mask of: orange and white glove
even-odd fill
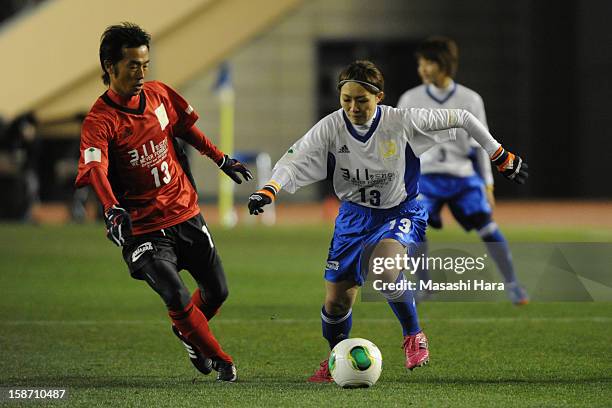
[[[491,160],[493,164],[502,175],[508,179],[520,184],[524,184],[529,175],[527,171],[528,165],[522,159],[521,157],[505,150],[501,145],[491,157]]]
[[[257,215],[264,212],[263,208],[264,206],[272,203],[275,199],[276,194],[280,191],[280,187],[277,183],[270,181],[259,190],[249,196],[248,208],[251,215]]]

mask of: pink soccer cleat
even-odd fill
[[[429,357],[428,342],[427,338],[423,332],[420,332],[414,335],[409,335],[404,337],[403,347],[405,351],[406,359],[406,368],[412,370],[416,367],[421,367],[425,365],[429,362]]]
[[[333,379],[329,370],[328,359],[324,359],[320,364],[320,366],[317,370],[312,376],[308,378],[308,382],[315,383],[326,383],[333,382]]]

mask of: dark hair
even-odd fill
[[[427,60],[437,62],[439,65],[441,70],[443,71],[452,78],[454,78],[457,71],[459,54],[458,47],[455,41],[447,37],[441,36],[432,36],[423,41],[417,48],[415,55],[418,58],[423,58]]]
[[[343,81],[351,80],[358,81],[369,93],[377,94],[380,92],[384,92],[384,79],[381,71],[375,64],[367,60],[357,60],[352,63],[341,72],[339,76],[338,87],[339,91],[344,83]]]
[[[101,37],[100,47],[99,52],[100,62],[103,72],[102,79],[105,85],[110,85],[110,77],[105,67],[105,61],[109,61],[114,65],[123,58],[123,48],[136,48],[145,45],[148,49],[151,37],[150,34],[145,31],[135,24],[127,22],[123,22],[120,24],[107,27]]]

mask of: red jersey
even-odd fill
[[[172,139],[186,133],[197,121],[198,115],[184,99],[168,86],[160,82],[153,81],[145,83],[139,95],[140,103],[135,110],[116,104],[106,93],[99,97],[87,115],[82,125],[80,146],[81,154],[75,186],[80,187],[89,184],[89,171],[94,167],[99,166],[107,176],[120,206],[129,211],[133,225],[132,233],[136,235],[173,226],[195,216],[200,212],[197,194],[178,160]],[[219,160],[223,155],[206,140],[212,151],[201,151]]]

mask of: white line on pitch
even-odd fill
[[[489,317],[483,318],[479,317],[455,318],[431,318],[419,319],[423,322],[437,323],[436,322],[446,323],[469,324],[498,323],[519,323],[523,322],[532,323],[574,323],[579,322],[608,323],[612,323],[612,317],[596,316],[587,316],[583,317]],[[75,326],[84,325],[155,325],[160,324],[165,325],[170,323],[164,320],[10,320],[8,321],[0,321],[0,325],[9,326],[32,325],[42,326],[65,325],[71,325]],[[316,323],[321,321],[315,318],[296,319],[292,318],[268,318],[250,319],[228,318],[218,317],[212,323],[221,325],[226,324],[261,324],[267,322],[274,324]],[[396,319],[388,318],[361,318],[355,317],[356,321],[371,324],[386,324],[392,322],[396,322]]]

